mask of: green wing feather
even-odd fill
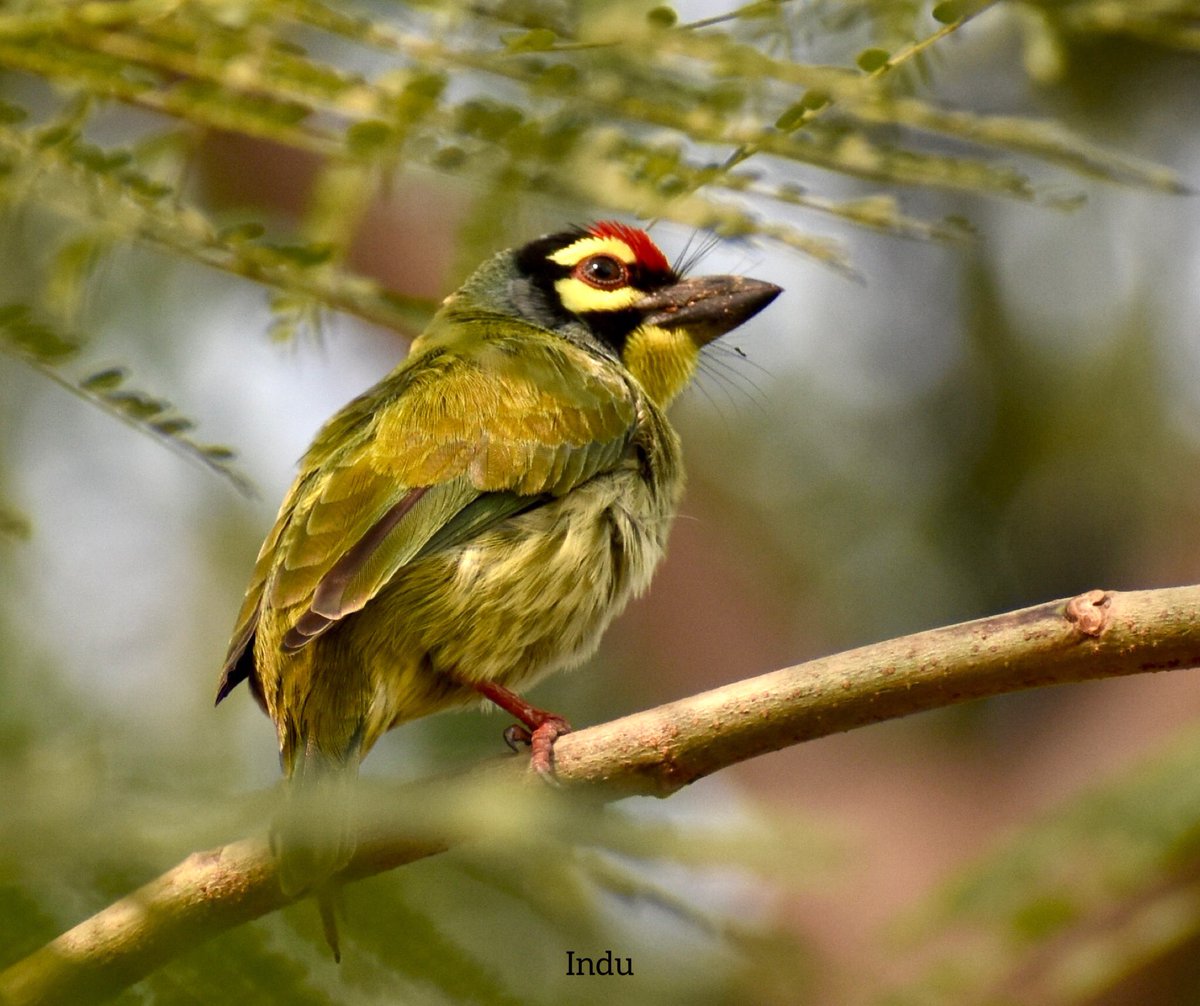
[[[566,492],[620,462],[637,422],[637,402],[633,388],[611,364],[539,328],[485,316],[456,320],[451,331],[432,332],[398,369],[331,419],[318,435],[262,549],[235,629],[217,700],[252,671],[251,641],[264,610],[287,611],[285,648],[295,650],[345,616],[363,608],[406,562],[465,540],[504,518]]]

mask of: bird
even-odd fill
[[[612,619],[647,586],[664,553],[684,485],[680,443],[664,412],[695,374],[701,348],[764,309],[782,290],[742,275],[683,277],[644,230],[614,220],[549,234],[488,258],[440,307],[397,368],[330,418],[313,439],[257,557],[219,680],[218,705],[243,680],[276,727],[281,766],[293,792],[337,794],[385,731],[445,709],[493,703],[519,721],[504,733],[511,746],[528,745],[532,769],[552,780],[554,740],[571,729],[567,719],[532,706],[519,693],[552,672],[578,664],[593,653]],[[350,823],[307,832],[300,809],[273,834],[283,891],[292,896],[317,889],[347,863],[356,845]]]

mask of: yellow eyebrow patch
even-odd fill
[[[591,312],[614,311],[622,310],[631,306],[645,295],[642,292],[628,285],[611,290],[596,289],[580,279],[569,277],[555,281],[555,290],[563,307],[568,311],[575,314]]]
[[[618,238],[586,236],[549,256],[549,260],[566,267],[573,267],[586,258],[598,254],[609,255],[628,265],[636,262],[636,256],[628,244]]]

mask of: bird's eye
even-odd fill
[[[600,254],[587,257],[577,264],[574,270],[575,276],[594,288],[605,290],[615,289],[627,285],[629,277],[626,265],[614,256]]]

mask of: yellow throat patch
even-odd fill
[[[685,330],[672,330],[653,325],[643,325],[630,334],[622,354],[623,362],[629,371],[658,405],[665,408],[686,385],[695,372],[700,350]]]

